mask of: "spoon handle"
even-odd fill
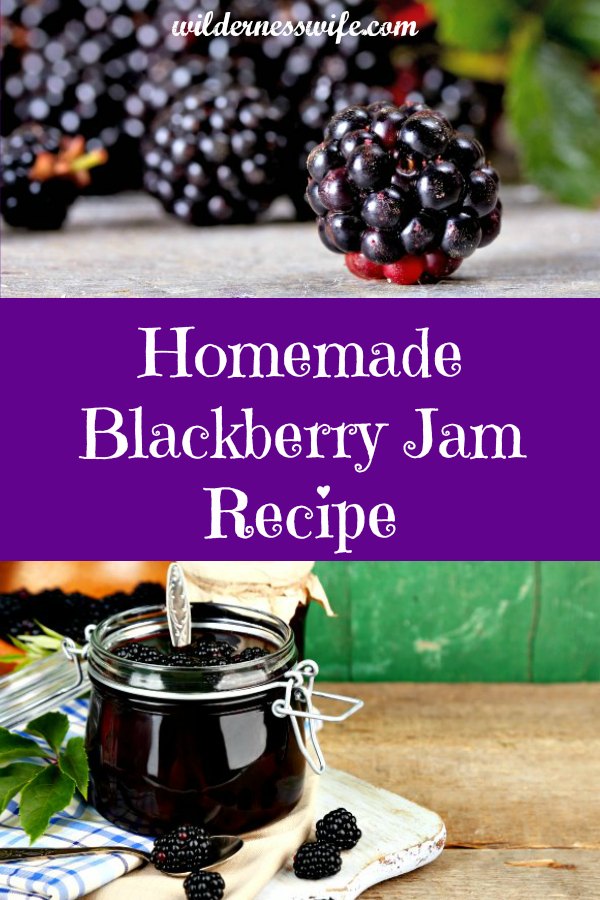
[[[134,855],[147,863],[150,855],[143,851],[120,845],[113,846],[95,847],[49,848],[0,848],[0,862],[24,860],[33,858],[48,859],[86,854],[96,854],[116,853]]]

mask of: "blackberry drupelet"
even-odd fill
[[[172,873],[192,872],[195,868],[209,863],[215,854],[211,838],[207,831],[200,826],[182,825],[167,834],[156,839],[151,856],[151,861],[158,870]]]
[[[316,823],[316,833],[317,841],[329,843],[341,850],[348,850],[355,847],[363,834],[357,826],[356,819],[349,811],[343,808],[339,808],[329,813]]]
[[[233,656],[230,662],[236,663],[254,661],[265,657],[269,655],[267,651],[262,648],[256,647],[247,647],[240,653]]]
[[[135,662],[158,665],[166,665],[166,657],[157,649],[142,642],[133,642],[120,647],[115,651],[115,655],[123,659]]]
[[[88,169],[107,161],[103,149],[87,153],[84,138],[65,138],[55,129],[48,129],[36,124],[31,124],[17,129],[9,136],[0,141],[0,171],[1,193],[0,208],[4,219],[9,225],[36,230],[53,230],[61,227],[69,209],[81,190],[89,181]]]
[[[158,116],[143,146],[145,169],[144,183],[148,191],[159,199],[167,211],[189,223],[200,225],[253,222],[283,190],[283,157],[286,146],[285,111],[281,103],[272,101],[266,92],[256,87],[230,87],[221,92],[205,85],[193,89]]]
[[[435,281],[450,274],[480,246],[487,246],[499,233],[501,221],[497,172],[486,164],[484,148],[474,137],[455,131],[444,116],[421,105],[405,104],[399,108],[384,101],[366,106],[353,106],[335,115],[325,129],[325,140],[311,151],[307,163],[309,178],[305,199],[317,215],[321,240],[328,249],[346,254],[349,271],[362,278],[384,278],[399,284]]]
[[[190,900],[220,900],[223,898],[225,889],[225,881],[219,873],[214,872],[198,871],[191,874],[186,878],[183,884],[186,896]]]
[[[299,879],[316,880],[337,874],[341,870],[342,860],[339,849],[331,844],[323,842],[306,842],[299,848],[294,857],[293,864],[294,873]]]

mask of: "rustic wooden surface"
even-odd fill
[[[189,228],[165,216],[155,201],[142,194],[80,199],[72,210],[68,226],[58,233],[40,234],[3,230],[2,293],[5,297],[393,297],[596,297],[600,296],[600,213],[558,206],[540,198],[535,190],[527,187],[504,189],[505,213],[502,238],[467,261],[455,277],[436,286],[405,288],[355,279],[347,273],[340,258],[321,247],[313,222],[300,225],[277,223],[257,227]]]
[[[366,900],[438,900],[472,898],[479,900],[539,900],[570,898],[589,900],[600,896],[600,835],[598,801],[600,794],[600,684],[542,685],[337,684],[341,690],[364,698],[365,709],[342,726],[326,726],[322,739],[328,763],[439,812],[448,829],[447,850],[429,867],[375,887],[363,895]]]

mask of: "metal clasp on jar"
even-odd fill
[[[285,698],[276,700],[272,705],[272,713],[280,719],[289,716],[300,751],[315,774],[322,774],[326,768],[326,764],[316,731],[316,722],[343,722],[363,707],[364,703],[361,699],[314,690],[314,684],[319,671],[317,663],[312,660],[303,660],[286,674],[286,689]],[[314,696],[346,704],[348,708],[336,715],[322,713],[316,709],[313,703]],[[312,745],[315,756],[312,756],[303,738],[300,721],[304,723],[306,736]],[[304,706],[306,709],[299,709],[293,705],[293,701]]]

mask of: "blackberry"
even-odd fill
[[[317,841],[331,844],[341,850],[348,850],[354,848],[363,834],[357,826],[356,819],[349,811],[343,808],[339,808],[329,813],[316,823],[316,833]]]
[[[233,654],[233,647],[226,641],[203,637],[195,640],[191,646],[191,651],[197,656],[218,655],[228,660]]]
[[[119,648],[115,651],[115,655],[120,658],[135,662],[158,665],[164,665],[166,658],[159,650],[142,642],[131,642]]]
[[[169,656],[165,656],[162,664],[175,667],[188,668],[197,668],[199,664],[198,660],[190,654],[184,651],[180,651],[169,654]]]
[[[316,880],[337,874],[341,870],[342,862],[340,851],[334,845],[323,842],[307,842],[302,845],[295,854],[293,862],[294,873],[298,878],[312,880]]]
[[[219,873],[214,872],[198,871],[191,874],[185,879],[183,885],[186,896],[189,900],[220,900],[223,898],[225,889],[225,881]]]
[[[159,199],[167,211],[189,223],[199,225],[253,222],[281,192],[282,163],[285,146],[284,110],[262,90],[254,87],[231,87],[221,91],[208,86],[201,86],[190,91],[156,118],[148,138],[144,143],[145,185],[148,191]]]
[[[0,206],[3,218],[9,225],[36,230],[53,230],[61,227],[66,218],[68,210],[81,190],[90,180],[88,169],[105,161],[107,156],[102,149],[86,154],[85,141],[80,137],[71,139],[65,138],[55,129],[47,129],[35,124],[17,128],[10,136],[0,141],[0,182],[2,187]]]
[[[123,130],[124,102],[148,67],[149,52],[145,45],[151,15],[157,0],[78,0],[59,30],[33,29],[27,33],[24,48],[17,65],[5,78],[2,129],[5,133],[12,120],[20,122],[34,121],[57,128],[69,135],[83,134],[92,149],[97,145],[105,146],[110,154],[110,164],[94,183],[94,191],[116,190],[140,185],[139,135],[134,139]]]
[[[219,90],[238,85],[249,87],[256,85],[257,81],[253,60],[247,58],[237,59],[228,56],[224,59],[213,60],[209,57],[187,53],[172,57],[159,53],[155,58],[151,59],[147,71],[138,82],[133,92],[128,95],[124,102],[125,118],[123,125],[123,131],[133,139],[140,139],[146,132],[155,117],[191,88],[201,84]]]
[[[352,256],[347,261],[349,270],[360,277],[383,278],[399,284],[435,281],[450,274],[480,246],[487,246],[499,233],[501,222],[497,172],[485,162],[485,154],[478,140],[454,129],[444,116],[420,104],[394,105],[384,100],[367,106],[352,106],[336,114],[325,127],[324,140],[311,151],[307,161],[309,180],[305,199],[317,215],[321,240],[328,249]]]
[[[254,661],[269,656],[268,651],[258,647],[247,647],[240,653],[233,656],[231,661],[235,663]]]
[[[211,838],[207,831],[199,826],[183,825],[160,837],[155,841],[151,856],[151,861],[158,870],[173,873],[191,872],[196,868],[208,864],[214,857],[214,850]]]

